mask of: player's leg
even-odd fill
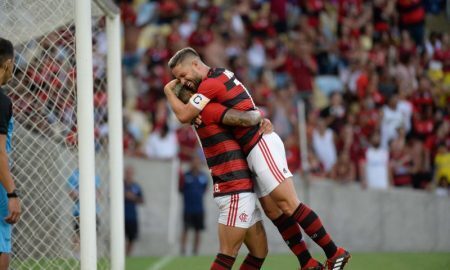
[[[0,270],[8,270],[10,258],[9,253],[5,253],[3,252],[1,253],[0,254]]]
[[[299,201],[293,182],[292,175],[287,167],[285,151],[283,143],[276,133],[272,133],[263,136],[259,143],[252,151],[248,157],[249,166],[257,176],[257,180],[263,195],[270,194],[270,196],[285,215],[292,217],[317,244],[322,247],[328,258],[335,257],[338,253],[338,249],[325,229],[317,215],[307,206]]]
[[[244,260],[240,267],[240,270],[257,270],[261,269],[263,263],[267,255],[268,251],[267,237],[262,221],[258,221],[258,222],[248,229],[244,242],[248,249],[249,253]]]
[[[219,252],[232,257],[236,257],[241,246],[244,241],[247,230],[246,228],[233,227],[222,224],[220,224],[218,229],[220,246],[219,247]]]
[[[238,254],[239,249],[244,241],[248,228],[252,226],[255,222],[260,221],[255,217],[256,201],[256,195],[253,193],[238,193],[240,194],[235,194],[217,197],[214,199],[220,210],[218,223],[219,244],[220,246],[219,251],[210,269],[217,270],[224,270],[231,269],[234,263],[236,255]]]
[[[276,204],[274,200],[269,196],[260,197],[259,200],[267,216],[273,223],[277,228],[280,234],[285,242],[297,258],[302,269],[307,269],[313,267],[320,267],[320,263],[312,257],[302,237],[302,233],[300,227],[296,221],[289,216],[284,214]]]

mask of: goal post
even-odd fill
[[[17,185],[23,192],[21,221],[13,227],[13,248],[11,266],[15,269],[124,269],[123,180],[120,44],[119,9],[109,0],[0,0],[0,36],[14,42],[16,65],[14,77],[5,88],[13,103],[15,130],[13,134],[11,161],[11,170]],[[77,232],[76,227],[80,227],[81,235]]]
[[[111,188],[110,192],[111,208],[111,258],[112,270],[125,270],[125,249],[124,222],[116,222],[119,221],[124,221],[124,200],[123,169],[124,159],[123,147],[122,94],[121,50],[120,33],[120,17],[117,13],[112,16],[108,16],[106,20],[107,37],[108,45],[108,75],[108,102],[109,120],[110,173],[110,182]]]

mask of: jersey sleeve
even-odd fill
[[[223,118],[225,114],[230,108],[224,106],[218,103],[208,103],[201,113],[202,120],[203,124],[207,125],[212,124],[221,124]]]
[[[8,128],[9,122],[12,116],[12,104],[10,100],[5,96],[1,96],[0,101],[0,134],[6,135],[8,132]]]
[[[208,78],[201,83],[196,93],[191,97],[190,102],[193,106],[200,110],[203,110],[206,105],[211,101],[217,100],[216,99],[219,93],[225,90],[225,85],[218,80],[212,78]]]

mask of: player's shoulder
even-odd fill
[[[223,75],[224,75],[224,74],[227,70],[224,68],[211,68],[208,73],[207,78],[212,78],[210,79],[218,78]]]
[[[11,104],[11,100],[10,97],[7,96],[4,91],[5,91],[1,86],[0,89],[0,105],[2,105],[2,106]]]
[[[220,90],[220,89],[224,87],[224,81],[219,78],[213,78],[207,77],[207,78],[203,80],[199,86],[198,91],[198,93],[209,92],[216,92]]]

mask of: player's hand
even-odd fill
[[[125,194],[125,198],[129,200],[134,201],[138,198],[137,197],[133,192],[129,191],[128,190]]]
[[[175,87],[179,82],[178,79],[173,79],[173,80],[166,84],[164,88],[164,93],[167,95],[171,93],[173,94],[173,91]]]
[[[266,118],[264,118],[260,123],[259,134],[269,134],[273,132],[273,126],[270,120]]]
[[[198,115],[197,117],[192,120],[191,124],[194,125],[195,128],[198,128],[202,123],[201,115]]]
[[[5,219],[6,222],[10,224],[14,224],[18,222],[21,214],[20,198],[9,198],[8,201],[8,210],[9,214]]]

